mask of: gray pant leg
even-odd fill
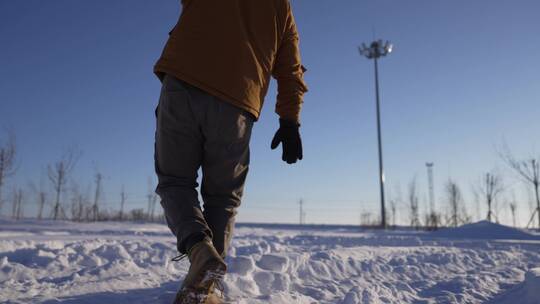
[[[191,98],[188,90],[180,81],[167,75],[164,79],[158,107],[156,111],[157,123],[155,138],[155,168],[158,178],[158,185],[155,192],[161,196],[161,204],[164,209],[166,219],[169,227],[177,239],[178,250],[182,253],[187,252],[186,241],[192,234],[203,233],[211,237],[211,231],[205,221],[198,198],[197,187],[197,172],[202,163],[204,137],[198,124],[196,115],[191,106]]]
[[[216,99],[216,102],[209,106],[207,128],[205,128],[206,140],[204,146],[204,155],[202,165],[203,174],[201,192],[204,203],[204,216],[213,234],[213,243],[216,249],[222,256],[226,256],[232,235],[235,221],[236,210],[240,205],[249,165],[249,144],[254,120],[250,114],[225,102]]]
[[[246,112],[183,82],[167,75],[164,80],[157,115],[156,145],[155,149],[156,169],[159,182],[156,191],[160,196],[170,230],[177,236],[179,252],[186,253],[186,240],[194,235],[203,234],[211,237],[218,252],[225,257],[232,235],[236,210],[240,204],[249,164],[249,143],[254,120],[252,116]],[[197,170],[201,165],[203,174],[201,192],[204,202],[204,216],[201,210],[197,197]]]

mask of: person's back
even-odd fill
[[[307,89],[302,80],[303,71],[298,50],[298,35],[288,0],[184,0],[182,13],[177,25],[171,32],[170,37],[160,59],[155,66],[155,72],[162,78],[165,73],[170,74],[244,109],[258,118],[269,84],[271,73],[280,83],[280,101],[276,110],[285,119],[298,120],[301,98]]]
[[[276,111],[280,118],[280,127],[270,144],[273,150],[281,143],[283,148],[282,159],[290,164],[302,159],[303,155],[299,129],[299,121],[303,95],[307,90],[303,80],[304,69],[300,61],[297,30],[288,0],[183,0],[183,11],[176,26],[172,31],[161,57],[153,69],[162,82],[160,100],[156,112],[157,123],[155,147],[155,167],[158,180],[156,191],[160,196],[168,225],[176,237],[178,251],[189,258],[190,268],[175,299],[175,304],[213,303],[211,299],[217,300],[214,290],[219,287],[227,267],[224,260],[233,234],[234,218],[240,205],[249,165],[249,145],[253,124],[259,117],[271,76],[278,80]],[[204,202],[202,209],[198,199],[197,176],[200,167],[202,172],[201,196]]]

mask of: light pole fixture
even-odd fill
[[[384,177],[382,149],[381,130],[380,107],[379,85],[378,74],[378,59],[387,55],[392,52],[393,45],[388,41],[376,40],[371,43],[369,47],[364,43],[359,48],[360,54],[368,58],[374,60],[375,83],[376,99],[377,132],[378,136],[378,145],[379,167],[380,198],[381,200],[381,225],[383,229],[387,227],[385,205],[384,184],[385,180]]]

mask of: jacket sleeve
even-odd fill
[[[283,119],[299,122],[301,108],[303,101],[303,95],[308,89],[303,79],[303,75],[306,70],[301,63],[299,44],[299,37],[293,15],[288,0],[287,2],[287,16],[285,22],[285,29],[276,56],[272,72],[273,77],[277,80],[278,90],[277,100],[275,112]]]

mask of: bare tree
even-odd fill
[[[154,190],[153,189],[152,182],[151,178],[148,178],[148,192],[147,196],[148,202],[147,211],[148,221],[152,221],[154,217],[154,213],[155,207],[157,200],[157,196]]]
[[[424,221],[426,229],[431,230],[437,230],[440,225],[440,215],[432,204],[431,205],[430,203],[428,208],[426,203],[426,211],[424,214]]]
[[[40,220],[43,218],[43,212],[46,202],[46,196],[47,196],[43,186],[43,181],[41,178],[39,189],[34,183],[30,183],[30,188],[32,192],[36,195],[37,199],[37,208],[38,206],[37,213],[37,219]]]
[[[447,221],[451,226],[456,227],[460,224],[462,224],[470,222],[471,218],[467,213],[466,209],[463,203],[463,198],[462,193],[457,183],[450,179],[449,179],[445,187],[448,202],[448,206],[449,212],[447,216]]]
[[[516,227],[516,213],[517,205],[515,201],[511,201],[509,204],[510,211],[511,211],[513,227]]]
[[[475,215],[474,213],[475,220],[479,220],[483,218],[482,214],[481,216],[480,205],[480,196],[476,188],[476,185],[472,185],[472,191],[474,198]]]
[[[498,174],[493,171],[485,173],[481,178],[480,181],[475,189],[475,191],[481,199],[485,201],[488,209],[487,216],[487,221],[492,221],[493,216],[498,222],[496,213],[493,212],[493,205],[496,201],[500,194],[504,191],[504,187],[502,179]]]
[[[18,208],[17,204],[18,198],[17,200],[18,195],[18,191],[16,188],[13,190],[12,201],[12,205],[11,218],[14,219],[16,218],[17,208]]]
[[[119,216],[119,220],[121,221],[123,220],[124,210],[125,200],[126,202],[127,197],[126,195],[124,186],[122,186],[121,195],[121,200]]]
[[[65,187],[67,183],[69,175],[73,169],[75,165],[78,155],[74,150],[69,150],[61,159],[54,164],[48,166],[48,175],[49,179],[53,186],[55,193],[55,199],[53,209],[53,219],[56,220],[61,217],[65,218],[66,216],[63,208],[61,204],[61,194],[65,191]]]
[[[16,156],[16,147],[15,136],[12,132],[8,132],[8,138],[5,144],[0,144],[0,213],[3,205],[3,201],[2,192],[7,179],[15,174],[16,170],[15,164]]]
[[[402,208],[399,206],[404,206],[406,205],[400,183],[396,183],[394,186],[394,193],[395,191],[394,199],[395,209],[393,215],[393,221],[395,226],[399,220],[399,215],[397,212],[400,210],[397,208]]]
[[[158,195],[155,193],[152,194],[152,198],[151,207],[150,220],[153,221],[155,220],[154,214],[155,212],[155,207],[158,200]],[[303,216],[305,219],[305,210]]]
[[[373,225],[372,215],[374,215],[371,212],[367,211],[362,211],[360,217],[360,225],[363,226],[369,226]]]
[[[77,221],[82,221],[85,213],[86,204],[84,203],[86,202],[85,198],[82,193],[78,193],[77,195],[73,197],[73,205],[75,209],[74,216],[75,217]]]
[[[409,183],[408,192],[409,214],[410,225],[413,227],[417,228],[420,226],[419,213],[419,200],[417,192],[417,187],[416,178],[412,178],[414,179]]]
[[[23,193],[21,189],[15,189],[14,192],[13,197],[12,214],[12,218],[18,220],[22,218],[23,216],[23,208],[22,204],[23,198]]]
[[[92,185],[93,184],[89,183],[86,188],[85,192],[81,192],[82,198],[81,202],[82,204],[82,213],[81,219],[87,221],[92,221],[93,219],[93,205],[90,198],[91,196],[92,189]]]
[[[93,220],[96,221],[99,219],[99,203],[101,192],[101,185],[103,177],[101,173],[97,172],[95,176],[95,181],[96,185],[94,199],[94,203],[92,208],[93,212]]]
[[[397,226],[396,225],[396,220],[397,206],[399,203],[400,199],[399,194],[400,196],[399,191],[396,190],[396,194],[394,194],[394,192],[389,189],[388,188],[387,195],[387,196],[389,204],[389,212],[386,213],[387,218],[386,222],[392,224],[389,224],[393,227]]]
[[[392,226],[396,227],[396,218],[397,204],[397,200],[396,198],[392,198],[390,201],[390,205],[391,219]]]
[[[40,220],[44,217],[43,216],[44,207],[46,203],[46,192],[42,191],[41,190],[38,194],[38,208],[37,219]]]
[[[441,215],[435,211],[431,211],[425,214],[425,222],[428,230],[437,230],[441,224]]]
[[[535,215],[539,216],[538,217],[538,226],[540,229],[540,194],[539,190],[540,184],[540,157],[532,157],[527,160],[518,160],[510,153],[508,148],[506,146],[505,153],[499,153],[504,162],[520,176],[522,180],[531,185],[534,191],[535,198],[536,202],[536,206],[526,227],[528,228],[534,220]]]
[[[87,209],[89,208],[87,205],[88,200],[87,195],[83,194],[80,190],[79,185],[75,183],[71,186],[72,198],[72,204],[71,208],[72,216],[72,220],[77,221],[83,221],[84,219],[88,220],[88,214]]]
[[[136,221],[141,221],[145,219],[145,214],[144,209],[140,208],[141,209],[135,209],[131,210],[130,215],[131,220]]]

